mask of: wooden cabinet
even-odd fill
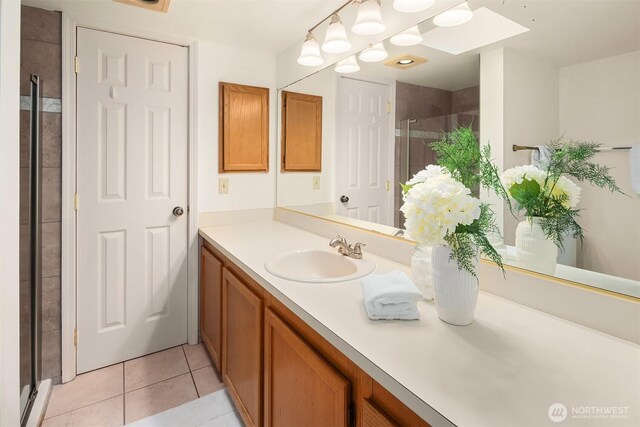
[[[342,426],[379,427],[397,426],[428,427],[428,424],[363,371],[351,360],[238,267],[206,241],[201,248],[201,334],[206,347],[214,359],[218,358],[224,382],[245,425],[250,426]]]
[[[202,341],[209,352],[215,365],[220,373],[222,370],[221,362],[222,346],[222,278],[223,262],[204,246],[201,251],[200,286],[200,332]]]
[[[220,173],[231,172],[247,172],[268,171],[269,137],[269,89],[229,83],[220,82],[219,87],[219,169]]]
[[[359,413],[358,418],[360,427],[406,426],[419,427],[429,427],[429,424],[423,420],[388,391],[370,377],[364,371],[359,371],[357,405]]]
[[[322,153],[322,97],[318,96],[282,91],[282,123],[281,146],[282,158],[281,171],[321,171]]]
[[[231,272],[227,267],[223,269],[223,303],[222,307],[223,325],[223,346],[222,350],[223,364],[223,379],[245,424],[249,426],[262,425],[262,320],[263,314],[262,299]]]
[[[265,426],[347,426],[349,422],[350,384],[336,369],[323,358],[278,316],[271,309],[267,309],[265,315]]]

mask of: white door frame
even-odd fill
[[[196,344],[198,339],[198,248],[197,199],[197,70],[198,66],[197,43],[194,39],[109,24],[89,18],[79,18],[63,13],[62,18],[62,213],[61,236],[61,298],[62,382],[72,381],[76,375],[76,350],[75,339],[76,317],[76,222],[74,197],[76,190],[76,78],[75,74],[76,34],[77,27],[82,27],[188,47],[189,68],[188,111],[188,246],[187,260],[188,324],[188,344]]]
[[[396,80],[380,80],[364,78],[365,79],[348,76],[340,75],[336,84],[336,102],[340,102],[340,79],[347,79],[360,81],[375,84],[387,86],[389,91],[389,96],[388,101],[391,106],[391,110],[388,115],[388,139],[387,146],[388,154],[387,171],[391,188],[398,183],[394,183],[395,175],[395,134],[396,102]],[[389,191],[387,195],[388,201],[388,215],[392,222],[394,217],[394,202],[393,191]],[[334,190],[335,194],[333,202],[336,206],[335,210],[337,213],[338,181],[337,176],[334,185]],[[334,167],[336,171],[339,169],[339,160],[336,154]],[[336,108],[336,136],[338,133],[338,108]]]

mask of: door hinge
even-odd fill
[[[78,339],[78,335],[77,328],[74,328],[74,347],[77,347]]]
[[[78,193],[74,193],[74,210],[76,210],[77,211],[79,207],[79,197]]]
[[[387,113],[391,113],[392,109],[392,107],[391,102],[388,102],[387,105]]]
[[[76,56],[75,55],[74,62],[74,69],[76,74],[78,74],[79,68],[79,58]]]
[[[390,190],[390,182],[388,179],[386,182],[386,191],[389,192]]]

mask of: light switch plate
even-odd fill
[[[228,178],[219,178],[219,191],[218,189],[219,194],[228,194],[229,192],[229,185]]]
[[[313,176],[313,190],[319,190],[320,188],[320,176]]]

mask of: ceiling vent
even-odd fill
[[[139,7],[149,10],[166,13],[168,10],[171,0],[113,0],[117,2]]]
[[[400,69],[408,69],[427,62],[426,58],[421,57],[407,53],[400,56],[395,57],[384,62],[384,64],[388,66]]]

